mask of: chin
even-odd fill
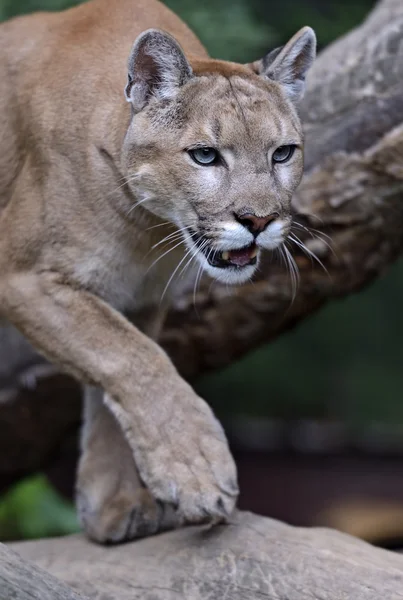
[[[214,267],[208,264],[204,266],[204,270],[211,278],[228,285],[241,285],[251,280],[257,269],[258,265],[258,260],[254,265],[247,265],[242,267],[232,266],[222,268]]]

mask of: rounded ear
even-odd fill
[[[174,97],[179,87],[192,77],[192,70],[179,43],[169,34],[159,29],[149,29],[141,34],[136,40],[131,51],[128,62],[128,82],[125,89],[126,100],[131,103],[136,112],[140,111],[149,101],[152,96],[161,99]]]
[[[296,102],[302,98],[305,88],[305,83],[306,73],[314,61],[316,56],[316,36],[314,31],[309,27],[304,27],[294,35],[286,45],[270,52],[262,59],[252,64],[253,68],[258,74],[278,82],[284,87],[290,99]]]

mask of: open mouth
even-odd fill
[[[259,250],[257,246],[254,242],[247,246],[238,249],[226,250],[222,251],[212,249],[211,245],[204,242],[208,241],[202,236],[200,236],[194,232],[191,232],[192,238],[198,248],[204,255],[211,266],[218,268],[227,268],[234,267],[239,269],[247,266],[256,264]]]

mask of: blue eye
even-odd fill
[[[285,145],[277,148],[273,154],[272,158],[273,162],[278,163],[284,163],[291,159],[294,153],[296,146],[294,145]]]
[[[202,148],[197,148],[189,151],[189,154],[194,161],[198,164],[204,166],[210,166],[216,164],[219,160],[219,154],[214,148],[206,147],[200,147]]]

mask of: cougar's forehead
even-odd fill
[[[238,148],[240,144],[255,147],[260,143],[266,144],[271,142],[276,143],[298,142],[301,136],[301,127],[296,111],[277,83],[265,81],[256,76],[244,77],[238,75],[231,77],[214,75],[202,77],[190,88],[186,104],[186,111],[188,115],[188,125],[184,131],[184,136],[207,138],[205,143],[213,143],[218,147],[226,146]]]

